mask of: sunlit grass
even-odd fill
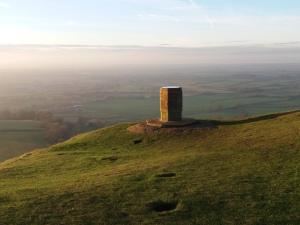
[[[78,136],[68,141],[44,150],[39,150],[0,164],[0,221],[6,224],[175,224],[295,224],[299,221],[300,201],[300,183],[299,172],[300,150],[300,112],[287,115],[266,117],[247,121],[222,123],[215,129],[166,134],[138,135],[129,133],[126,129],[130,124],[122,124]],[[135,145],[137,139],[142,141]]]

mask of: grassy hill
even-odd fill
[[[33,149],[42,147],[47,145],[46,141],[44,137],[44,131],[40,123],[35,121],[13,120],[0,120],[0,162],[13,157],[20,155]]]
[[[223,224],[300,224],[300,112],[290,114],[272,115],[243,121],[225,122],[214,122],[218,127],[193,131],[189,130],[168,133],[164,132],[147,135],[132,134],[127,131],[128,124],[121,124],[78,136],[64,143],[42,150],[38,150],[0,164],[0,222],[5,225],[16,224],[52,224],[82,224],[86,225],[117,224],[167,224],[210,224],[214,225]]]

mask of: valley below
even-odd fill
[[[247,64],[243,65],[185,66],[146,67],[142,68],[105,69],[84,71],[78,70],[5,70],[1,71],[2,82],[0,84],[0,121],[0,130],[2,130],[2,138],[0,142],[0,162],[36,148],[45,147],[51,144],[63,141],[79,133],[123,122],[139,121],[159,117],[159,87],[166,85],[178,85],[183,87],[184,93],[184,116],[199,119],[234,120],[274,113],[296,110],[300,108],[300,83],[299,74],[300,68],[298,64]],[[32,132],[30,122],[27,129],[22,132],[4,132],[7,124],[12,123],[21,124],[16,128],[22,130],[24,125],[22,121],[31,121],[35,124],[40,124],[42,128]]]

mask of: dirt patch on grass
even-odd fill
[[[133,140],[133,143],[136,145],[142,143],[143,140],[141,139],[135,139],[137,140]]]
[[[170,172],[168,173],[164,173],[158,174],[154,177],[163,178],[167,178],[176,177],[176,173]]]
[[[156,212],[167,212],[171,211],[176,210],[176,209],[178,205],[178,201],[165,201],[159,200],[157,201],[151,202],[147,205],[149,209],[150,210]]]
[[[104,157],[100,160],[113,162],[119,159],[118,158],[117,156],[107,156],[105,157]]]

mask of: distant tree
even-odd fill
[[[0,111],[0,119],[5,120],[36,120],[41,122],[45,130],[45,134],[46,140],[50,143],[55,143],[66,140],[71,137],[80,133],[96,129],[104,126],[104,124],[101,120],[97,119],[93,119],[85,117],[80,117],[74,122],[67,122],[62,118],[58,118],[53,115],[53,113],[46,111],[38,111],[38,112],[27,110],[16,111],[14,112],[8,110]]]
[[[36,119],[37,120],[46,122],[44,121],[52,121],[54,117],[52,113],[47,111],[40,111],[38,112],[37,112],[35,117]]]
[[[3,110],[5,111],[1,111],[0,114],[0,119],[3,120],[9,120],[13,118],[13,113],[12,112],[8,110]]]
[[[53,122],[46,124],[46,138],[50,143],[54,143],[62,141],[68,138],[69,138],[70,134],[69,132],[70,130],[68,124],[64,124],[59,122]]]

